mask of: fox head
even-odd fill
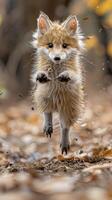
[[[58,64],[56,63],[60,63],[64,62],[69,59],[75,57],[82,47],[81,37],[79,33],[79,27],[78,22],[76,16],[69,16],[63,23],[53,22],[49,19],[49,17],[44,13],[42,11],[38,19],[37,20],[37,30],[35,34],[34,32],[34,39],[33,44],[37,49],[38,53],[43,53],[46,57],[48,59],[52,62]]]

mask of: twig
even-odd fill
[[[83,170],[83,172],[87,172],[91,171],[95,169],[99,169],[110,168],[112,167],[112,163],[105,163],[102,165],[97,165],[89,167]]]

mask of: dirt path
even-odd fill
[[[81,126],[77,126],[71,129],[71,151],[67,156],[63,156],[60,154],[59,143],[59,131],[57,119],[54,119],[55,126],[54,127],[54,133],[51,139],[46,138],[42,132],[42,119],[37,115],[35,110],[32,110],[30,106],[24,103],[14,106],[12,106],[6,110],[0,113],[0,200],[18,200],[53,199],[65,200],[69,199],[86,200],[108,200],[112,199],[112,122],[112,113],[111,98],[104,95],[96,100],[92,100],[87,106],[84,121]]]

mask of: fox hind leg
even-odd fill
[[[44,132],[47,136],[51,137],[51,136],[53,132],[52,118],[52,113],[50,113],[44,112]]]
[[[67,126],[65,122],[62,117],[60,117],[61,127],[61,137],[60,146],[62,154],[65,152],[65,154],[67,154],[69,149],[70,149],[69,134],[70,126]]]

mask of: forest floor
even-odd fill
[[[112,100],[112,94],[108,94],[108,90],[107,93],[101,95],[99,94],[94,98],[90,98],[87,104],[87,109],[85,110],[84,119],[81,125],[71,128],[71,148],[69,154],[66,156],[61,154],[59,146],[59,125],[56,117],[54,120],[54,132],[51,139],[45,136],[42,131],[42,121],[41,117],[37,115],[36,110],[32,110],[31,106],[25,102],[22,102],[17,105],[10,106],[5,110],[1,108],[0,117],[0,200],[33,200],[37,199],[40,200],[44,199],[61,200],[75,199],[80,200],[112,200]]]

